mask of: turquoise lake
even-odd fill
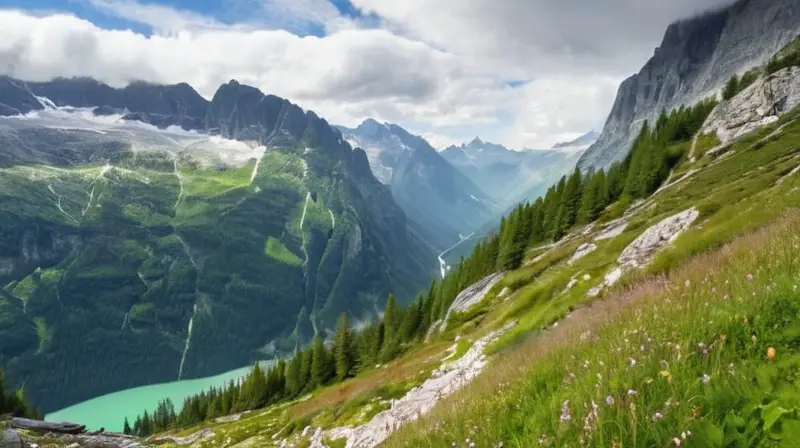
[[[146,409],[150,412],[155,409],[159,401],[168,398],[174,403],[177,412],[179,412],[185,398],[207,389],[212,386],[219,387],[226,384],[232,380],[236,381],[247,375],[252,367],[248,366],[214,376],[203,378],[170,382],[138,387],[115,392],[88,400],[46,415],[45,420],[53,422],[64,421],[86,425],[88,430],[97,430],[104,427],[106,431],[122,432],[125,417],[127,417],[132,426],[137,415],[141,414]],[[262,367],[268,367],[272,362],[262,362]]]

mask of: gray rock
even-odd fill
[[[693,207],[689,209],[664,219],[658,223],[649,228],[635,240],[622,252],[617,261],[624,269],[640,267],[645,265],[657,251],[676,238],[680,233],[691,225],[699,217],[699,211]]]
[[[23,448],[23,444],[21,439],[17,432],[11,429],[8,429],[0,433],[0,448]]]
[[[625,157],[645,120],[654,121],[661,111],[692,104],[719,91],[732,75],[763,63],[800,33],[800,16],[797,12],[797,0],[740,0],[726,9],[672,24],[667,30],[660,46],[640,72],[624,81],[620,86],[614,105],[599,140],[583,154],[578,164],[581,169],[607,167]]]
[[[730,100],[722,102],[709,116],[701,129],[702,134],[715,132],[723,145],[735,140],[760,128],[776,122],[779,116],[796,108],[800,103],[800,67],[784,68],[766,78],[761,78],[753,84]],[[714,153],[713,148],[709,153]]]
[[[481,302],[492,288],[503,278],[505,272],[490,275],[468,287],[458,295],[450,307],[447,313],[441,328],[443,332],[447,327],[447,323],[452,313],[457,312],[462,312],[466,311],[473,306]]]
[[[582,258],[589,254],[593,252],[598,248],[596,244],[590,243],[584,243],[578,247],[576,251],[570,259],[567,264],[571,265]]]

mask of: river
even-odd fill
[[[226,384],[231,380],[235,381],[247,375],[252,367],[248,366],[214,376],[196,379],[176,381],[132,388],[94,398],[46,415],[45,420],[53,422],[64,421],[86,425],[88,430],[98,430],[103,427],[106,431],[122,432],[125,416],[132,426],[137,415],[141,414],[145,409],[151,412],[155,409],[159,401],[169,397],[174,404],[177,412],[179,412],[186,397],[196,394],[212,386],[219,387]],[[268,368],[272,361],[261,362],[263,367]]]

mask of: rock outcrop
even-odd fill
[[[447,328],[447,323],[452,313],[464,312],[473,306],[481,302],[489,292],[504,276],[506,272],[496,273],[486,277],[463,290],[456,298],[449,308],[440,330],[443,331]]]
[[[587,294],[593,297],[599,295],[602,290],[616,284],[625,272],[645,266],[657,252],[675,239],[679,234],[690,226],[699,216],[699,211],[693,207],[675,215],[666,218],[649,228],[625,248],[616,261],[620,264],[606,274],[603,283],[589,290]]]
[[[796,0],[741,0],[727,8],[695,18],[675,23],[668,28],[661,44],[641,71],[624,81],[619,88],[617,97],[600,138],[581,158],[578,166],[585,171],[590,167],[603,168],[623,159],[630,150],[631,144],[645,120],[654,120],[661,111],[692,104],[720,90],[732,75],[763,63],[800,33],[800,16]]]
[[[577,261],[581,259],[587,255],[593,252],[598,248],[596,244],[590,243],[584,243],[578,247],[572,257],[568,260],[567,264],[570,265],[574,264]]]
[[[336,428],[326,432],[330,438],[347,437],[346,448],[372,448],[378,446],[394,431],[405,424],[416,420],[431,410],[440,399],[462,388],[480,374],[488,362],[484,352],[485,347],[514,325],[513,321],[501,329],[490,333],[479,340],[459,359],[445,364],[432,373],[431,377],[421,385],[411,390],[403,397],[392,402],[391,409],[379,413],[369,422],[356,428]]]
[[[731,99],[720,104],[714,109],[705,122],[700,132],[703,134],[715,132],[724,145],[760,128],[778,121],[779,116],[796,108],[800,103],[800,67],[790,67],[781,70],[765,78],[760,79]]]

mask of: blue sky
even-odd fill
[[[295,102],[337,124],[352,126],[367,118],[393,122],[427,138],[437,147],[471,140],[476,136],[512,147],[542,149],[602,127],[621,80],[635,72],[647,61],[670,21],[732,0],[641,0],[632,4],[629,0],[468,0],[0,0],[0,72],[25,79],[43,80],[58,76],[89,76],[118,87],[135,80],[164,83],[187,82],[208,98],[220,84],[233,78]]]

